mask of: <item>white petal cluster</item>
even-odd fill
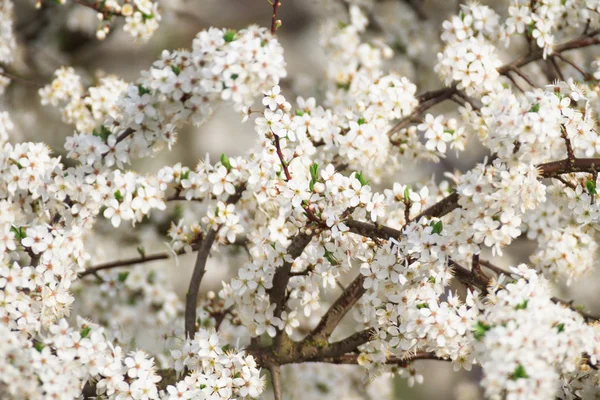
[[[487,396],[491,398],[500,398],[504,395],[511,399],[544,399],[553,398],[559,387],[561,375],[576,374],[584,352],[594,345],[588,341],[594,329],[584,323],[583,319],[577,312],[552,302],[548,282],[523,264],[512,270],[519,278],[491,292],[487,297],[487,305],[473,333],[477,343],[476,347],[477,357],[483,368],[485,376],[482,382]]]
[[[486,40],[480,37],[469,36],[465,40],[449,42],[441,53],[438,53],[438,62],[435,66],[435,70],[447,86],[456,83],[458,89],[464,90],[469,96],[480,96],[498,89],[501,85],[499,78],[499,74],[497,70],[502,64],[497,54],[496,48]]]
[[[13,10],[14,6],[12,0],[1,0],[0,3],[0,63],[8,64],[12,62],[14,58],[14,54],[16,47],[16,39],[13,30]]]
[[[91,113],[94,117],[108,114],[97,134],[87,131],[73,137],[68,147],[70,157],[81,160],[90,165],[103,161],[107,166],[127,164],[133,156],[142,157],[150,155],[165,145],[171,146],[177,140],[177,128],[185,122],[202,123],[211,113],[216,102],[223,101],[231,103],[237,111],[250,106],[256,93],[265,90],[286,75],[281,46],[265,28],[251,27],[238,32],[213,28],[198,34],[193,43],[192,51],[163,52],[160,60],[155,62],[150,70],[144,72],[136,84],[130,84],[116,103],[120,114],[112,116],[112,104],[93,106]],[[65,74],[70,78],[57,80],[58,89],[45,88],[42,93],[51,103],[80,97],[83,90],[69,70]],[[83,107],[102,98],[102,93],[90,92],[89,99],[78,102]],[[92,147],[96,150],[92,155],[88,150]],[[112,87],[122,87],[113,83]]]
[[[558,282],[564,282],[568,285],[575,279],[580,277],[588,273],[593,269],[593,265],[598,249],[598,245],[593,235],[575,226],[569,226],[559,230],[552,230],[538,239],[538,249],[535,253],[531,255],[531,262],[547,279]]]
[[[61,111],[63,121],[74,125],[79,132],[90,132],[100,128],[101,124],[109,117],[114,118],[119,114],[116,104],[118,99],[127,88],[127,83],[115,76],[107,76],[99,79],[99,85],[88,88],[84,96],[85,89],[80,77],[72,67],[63,67],[55,72],[56,78],[49,84],[39,90],[42,105],[52,105]]]
[[[264,389],[265,382],[260,376],[260,371],[253,357],[245,354],[244,350],[236,350],[223,343],[215,331],[202,329],[195,334],[193,339],[187,339],[181,348],[172,352],[175,362],[175,370],[181,372],[185,367],[189,371],[188,375],[175,386],[169,385],[162,399],[175,400],[183,398],[190,399],[214,399],[257,398]]]

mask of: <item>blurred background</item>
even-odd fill
[[[114,74],[132,82],[158,58],[163,49],[189,48],[197,32],[211,26],[240,29],[251,24],[269,26],[272,8],[266,0],[161,0],[162,19],[159,29],[147,44],[136,43],[116,24],[105,41],[97,41],[95,34],[98,22],[94,11],[76,4],[57,5],[48,0],[42,9],[35,9],[35,0],[15,0],[16,21],[15,26],[19,46],[16,61],[8,70],[25,81],[15,80],[0,99],[0,109],[7,110],[16,126],[16,132],[11,141],[41,141],[47,143],[60,155],[64,155],[63,145],[66,137],[73,134],[74,128],[62,122],[57,109],[40,106],[38,89],[52,80],[54,71],[63,65],[71,65],[91,85],[98,76]],[[393,46],[396,55],[389,63],[389,68],[411,79],[418,87],[417,93],[443,86],[432,69],[441,46],[439,38],[442,22],[458,12],[460,2],[453,0],[382,0],[371,6],[369,37],[380,37]],[[327,57],[319,46],[319,24],[326,18],[346,19],[343,1],[283,0],[278,17],[283,23],[277,35],[284,46],[289,75],[282,84],[286,98],[293,99],[298,95],[319,97],[319,82],[323,80]],[[193,168],[207,153],[216,161],[222,152],[230,156],[246,154],[255,139],[252,122],[242,124],[241,116],[225,106],[217,110],[211,120],[200,127],[188,126],[180,132],[179,141],[172,151],[163,151],[155,158],[137,161],[131,168],[141,172],[154,173],[161,167],[179,162]],[[481,395],[476,382],[482,375],[477,367],[470,373],[454,373],[450,364],[432,361],[421,361],[414,364],[425,376],[424,384],[409,388],[406,380],[397,379],[393,399],[479,399]],[[105,223],[99,223],[97,229],[103,243],[94,250],[95,262],[135,256],[137,247],[143,241],[146,252],[164,251],[163,238],[147,226],[122,226],[117,233]],[[457,159],[452,152],[440,164],[424,163],[412,166],[393,178],[395,182],[411,183],[431,178],[442,179],[444,171],[468,170],[487,154],[475,139]],[[559,288],[561,297],[574,300],[592,310],[600,310],[600,298],[593,290],[600,277],[597,273],[569,287]],[[177,260],[158,262],[176,293],[183,299],[193,263],[193,256],[182,256]],[[201,289],[218,291],[222,280],[226,280],[235,267],[218,257],[212,257]],[[505,257],[496,261],[501,267],[527,261],[535,243],[520,239],[510,246]],[[506,16],[507,0],[481,1]],[[525,53],[516,45],[502,56],[507,61]],[[434,114],[456,110],[455,104],[443,104],[429,111]],[[152,221],[158,225],[168,220],[169,214]],[[368,395],[354,394],[347,398],[375,398]],[[193,215],[194,209],[185,209],[182,214]],[[320,398],[332,398],[325,390]],[[531,65],[530,74],[540,73]],[[390,187],[392,182],[384,182],[384,186]],[[373,1],[354,1],[369,4]]]

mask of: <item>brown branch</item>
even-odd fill
[[[277,12],[280,5],[280,0],[271,0],[272,2],[273,7],[271,23],[271,28],[270,30],[273,35],[275,35],[278,27],[277,26]]]
[[[277,365],[273,365],[269,367],[269,370],[271,375],[274,395],[274,399],[277,400],[282,400],[283,398],[282,393],[282,389],[280,373],[280,367]]]
[[[171,252],[162,252],[144,256],[143,256],[104,263],[89,267],[78,275],[82,277],[95,274],[100,271],[110,269],[134,265],[159,260],[163,260],[168,259],[174,254]],[[198,247],[195,243],[192,247],[192,251],[198,251]],[[186,252],[182,249],[175,254],[179,255],[183,254]]]
[[[193,338],[196,331],[196,315],[197,301],[201,282],[205,272],[205,268],[209,253],[218,233],[219,228],[215,229],[210,229],[199,245],[198,253],[193,272],[186,295],[185,316],[185,329],[186,337]],[[245,185],[240,185],[234,194],[230,195],[227,200],[227,204],[234,204],[241,198],[242,194],[245,189]]]
[[[418,360],[432,360],[449,361],[449,359],[441,358],[430,352],[417,352],[416,354],[405,357],[389,356],[384,364],[393,365],[404,368],[411,364],[411,362]],[[313,362],[318,362],[334,364],[352,364],[350,365],[358,364],[359,354],[345,354],[341,356],[331,357],[324,357]]]
[[[88,267],[87,269],[79,274],[79,277],[83,277],[89,275],[96,275],[99,271],[135,265],[153,261],[169,259],[174,255],[181,255],[188,254],[184,248],[174,253],[172,252],[163,252],[126,259],[107,262]],[[242,246],[247,243],[247,239],[243,236],[230,245],[238,246]],[[193,243],[191,246],[191,252],[195,252],[198,251],[198,243]]]
[[[309,336],[309,340],[316,338],[328,338],[343,318],[366,291],[367,290],[363,287],[365,279],[364,275],[359,274],[331,306],[323,316],[315,329],[311,333]]]
[[[291,269],[293,263],[285,261],[283,265],[277,268],[273,278],[272,288],[268,292],[270,298],[270,302],[276,304],[276,308],[274,312],[275,317],[279,317],[284,309],[285,303],[285,295],[290,276]],[[293,238],[287,250],[287,254],[293,259],[298,258],[312,239],[312,234],[300,233]]]
[[[389,138],[392,144],[399,145],[396,141],[392,140],[392,136],[396,133],[407,127],[424,112],[430,108],[445,100],[450,99],[454,94],[458,92],[456,83],[450,87],[427,92],[417,96],[419,104],[411,114],[401,120],[387,132]],[[501,66],[497,70],[499,74],[507,76],[514,83],[516,87],[523,91],[509,73],[512,71],[519,75],[531,85],[534,86],[530,78],[522,72],[519,68],[535,61],[542,59],[544,54],[543,49],[537,49],[511,62]],[[600,29],[555,46],[553,56],[566,51],[577,49],[593,45],[600,44],[600,39],[594,37],[600,33]]]
[[[559,58],[559,59],[568,64],[575,69],[583,76],[584,80],[595,80],[595,79],[592,74],[591,74],[584,70],[580,67],[574,62],[565,57],[562,54],[558,53],[553,56],[555,56]],[[564,76],[562,79],[564,82]]]
[[[194,337],[196,330],[196,310],[199,291],[201,281],[205,273],[205,268],[209,253],[218,231],[212,228],[201,241],[198,253],[193,272],[186,295],[185,316],[185,329],[186,337],[191,339]]]
[[[512,67],[511,70],[521,77],[524,80],[532,87],[535,88],[538,86],[531,80],[532,79],[517,67]]]
[[[388,137],[391,139],[394,134],[409,126],[417,118],[428,109],[450,98],[458,91],[455,84],[452,87],[441,89],[434,91],[425,93],[416,97],[421,103],[414,109],[412,113],[401,120],[387,132]],[[392,140],[391,140],[392,144],[399,144]]]

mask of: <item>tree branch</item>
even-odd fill
[[[199,247],[194,269],[186,295],[185,316],[185,329],[186,337],[193,338],[196,331],[196,314],[197,302],[201,281],[205,272],[205,268],[209,253],[218,233],[219,228],[215,229],[210,229],[206,236],[202,240]],[[241,198],[242,194],[245,189],[245,185],[240,185],[234,194],[230,195],[227,200],[227,204],[235,204]]]
[[[363,274],[359,274],[331,306],[322,318],[317,326],[312,332],[309,337],[310,339],[321,338],[328,338],[343,318],[352,307],[366,291],[366,290],[363,286],[365,278]]]

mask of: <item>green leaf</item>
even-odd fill
[[[437,283],[436,282],[436,278],[434,276],[430,276],[428,279],[429,282],[433,284]]]
[[[404,190],[404,194],[403,195],[404,201],[408,202],[410,199],[410,187],[411,186],[407,185]]]
[[[439,234],[442,232],[443,228],[443,224],[441,220],[438,221],[434,223],[433,222],[431,223],[432,229],[432,234]]]
[[[182,173],[180,177],[180,181],[181,181],[185,180],[189,178],[190,170],[186,170],[186,171]]]
[[[122,201],[123,199],[123,197],[120,191],[121,190],[118,190],[114,192],[114,196],[118,201]]]
[[[531,36],[533,31],[535,28],[535,23],[533,20],[529,25],[527,31],[527,35],[530,36]]]
[[[179,75],[181,72],[181,68],[177,66],[173,65],[172,64],[171,68],[173,72],[177,75]]]
[[[591,180],[589,180],[585,182],[586,186],[586,187],[589,194],[593,195],[597,194],[596,193],[595,183]]]
[[[490,330],[493,327],[480,321],[477,321],[477,322],[474,329],[474,338],[479,341],[485,336],[486,332]]]
[[[35,349],[39,352],[41,352],[45,346],[44,345],[44,344],[38,341],[35,341],[34,346]]]
[[[147,282],[151,284],[155,283],[156,277],[156,272],[153,270],[151,270],[148,274],[146,280],[147,278]]]
[[[426,303],[419,303],[421,304],[417,304],[416,308],[417,306],[417,310],[418,309],[428,308],[428,304]]]
[[[360,125],[364,124],[366,123],[366,119],[364,118],[360,118],[357,120],[357,124]]]
[[[332,265],[339,265],[340,263],[331,252],[327,251],[325,251],[324,256]]]
[[[129,272],[125,271],[124,272],[120,272],[118,275],[118,281],[122,283],[125,282],[129,274]]]
[[[514,380],[516,380],[520,378],[528,378],[528,376],[524,368],[520,363],[515,370],[511,375],[511,379]]]
[[[355,175],[355,178],[360,182],[362,186],[368,185],[369,182],[366,180],[362,172],[362,171]]]
[[[561,323],[556,326],[556,327],[558,331],[558,333],[560,333],[564,331],[565,325],[564,323]]]
[[[522,302],[523,303],[518,304],[515,308],[515,310],[519,310],[526,309],[527,307],[528,301],[527,299]]]
[[[91,330],[91,327],[87,326],[84,326],[80,332],[82,338],[86,338],[89,334]]]
[[[350,83],[336,83],[336,87],[339,89],[344,89],[342,90],[348,91],[350,88]]]
[[[12,224],[10,231],[14,233],[15,235],[15,239],[19,241],[20,241],[26,237],[27,237],[24,227],[17,227],[13,225]]]
[[[224,344],[226,345],[222,346],[222,350],[225,352],[230,349],[230,345],[228,344]]]
[[[144,257],[145,259],[146,255],[145,248],[142,246],[138,246],[137,249],[137,251],[143,259]]]
[[[315,385],[316,389],[320,392],[324,394],[326,394],[330,392],[329,386],[325,383],[321,382],[317,382]]]
[[[300,109],[296,109],[295,111],[295,115],[299,116],[303,116],[305,113],[305,111]]]
[[[236,31],[232,30],[228,30],[224,35],[224,40],[229,43],[230,42],[234,41],[236,38]]]
[[[111,131],[107,129],[103,124],[102,126],[101,124],[99,132],[96,128],[92,132],[92,134],[95,136],[100,137],[105,143],[108,139],[108,138],[112,133]]]
[[[313,163],[310,167],[310,171],[311,177],[314,182],[318,181],[319,177],[318,173],[319,167],[318,163]]]
[[[540,108],[540,104],[539,103],[535,103],[529,110],[529,112],[537,113],[538,112]]]
[[[228,171],[232,168],[229,158],[223,153],[222,155],[221,153],[221,157],[220,159],[223,166],[225,166]]]
[[[145,94],[150,94],[151,92],[150,90],[146,88],[143,85],[139,84],[141,85],[137,85],[138,89],[138,92],[139,96],[143,96]]]

